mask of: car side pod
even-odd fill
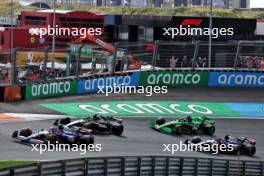
[[[18,136],[18,131],[14,131],[12,134],[13,139],[14,138],[17,138]]]

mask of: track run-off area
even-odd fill
[[[264,104],[264,91],[260,89],[247,88],[243,89],[235,88],[174,88],[169,90],[167,94],[162,94],[154,95],[150,97],[143,94],[112,94],[108,96],[100,94],[93,94],[52,98],[39,100],[25,101],[7,104],[0,103],[0,160],[52,160],[96,156],[148,155],[172,155],[164,150],[163,144],[177,144],[192,136],[172,136],[154,131],[148,127],[148,120],[157,116],[172,117],[192,115],[206,115],[216,117],[216,131],[215,136],[222,137],[227,134],[237,137],[243,136],[251,138],[256,141],[257,152],[254,157],[240,156],[239,159],[252,160],[264,160],[264,142],[263,138],[264,114],[263,108]],[[26,127],[30,127],[35,131],[52,126],[54,119],[69,115],[79,117],[86,117],[95,113],[106,115],[113,115],[123,117],[125,129],[122,137],[97,135],[95,137],[95,143],[102,144],[102,151],[98,152],[87,152],[84,156],[76,152],[47,152],[41,155],[37,152],[32,152],[30,146],[23,145],[14,141],[11,137],[13,131]],[[238,159],[238,156],[222,155],[213,155],[195,152],[177,152],[173,155],[182,156],[211,157],[218,158]],[[211,138],[206,136],[201,136],[206,139]]]

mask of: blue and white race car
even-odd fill
[[[21,130],[19,131],[21,132],[15,131],[13,132],[12,137],[24,143],[33,144],[44,144],[49,142],[51,144],[61,143],[72,144],[85,144],[89,145],[90,144],[94,144],[94,138],[90,133],[90,131],[85,129],[81,129],[77,132],[78,131],[73,131],[62,126],[58,126],[60,127],[52,127],[47,130],[42,129],[39,132],[33,133],[31,129],[29,128],[25,128]]]
[[[229,135],[227,135],[223,138],[214,138],[207,140],[203,140],[199,137],[196,136],[191,139],[187,139],[183,142],[188,145],[189,145],[190,149],[194,150],[192,151],[206,152],[214,154],[220,154],[218,153],[226,154],[230,154],[254,156],[256,152],[256,144],[254,140],[244,137],[238,137],[240,138],[233,137]]]

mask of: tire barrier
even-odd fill
[[[221,176],[233,175],[250,176],[262,176],[264,172],[263,161],[244,161],[230,160],[206,158],[162,156],[129,156],[127,157],[100,157],[76,159],[45,162],[40,162],[26,166],[0,170],[0,176],[46,176],[50,175],[73,176],[92,176],[96,175],[107,176],[122,175],[120,176],[128,175],[161,176],[174,175],[181,176],[190,175],[194,176],[203,175],[212,176],[216,175]]]

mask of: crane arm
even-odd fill
[[[87,35],[83,38],[80,38],[80,40],[81,42],[86,39],[87,39],[92,42],[95,43],[104,48],[109,52],[113,54],[114,53],[118,50],[113,46],[113,45],[102,40],[93,35],[85,34]]]

